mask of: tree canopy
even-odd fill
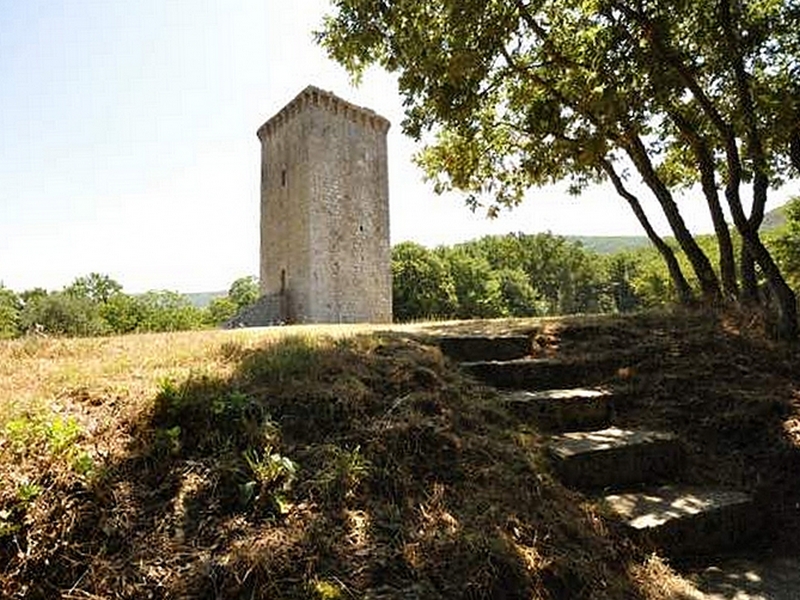
[[[796,300],[758,233],[769,189],[800,173],[800,19],[800,4],[795,0],[740,1],[654,0],[433,0],[429,2],[405,2],[398,0],[336,0],[318,35],[319,42],[356,77],[373,63],[397,73],[406,111],[404,132],[427,143],[418,160],[439,191],[461,189],[473,207],[485,204],[489,214],[522,201],[529,188],[567,179],[575,193],[598,181],[609,181],[628,203],[668,267],[678,297],[689,302],[695,293],[688,279],[696,281],[703,299],[714,303],[725,297],[751,302],[758,301],[756,263],[770,287],[780,309],[782,335],[797,337]],[[674,197],[677,189],[697,186],[708,204],[719,242],[718,271],[688,229]],[[629,171],[636,172],[657,200],[694,275],[687,278],[674,250],[655,233],[638,197],[631,191]],[[738,266],[723,209],[723,199],[743,242]],[[742,195],[752,196],[752,209],[746,213]]]

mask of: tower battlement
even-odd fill
[[[329,111],[333,114],[375,129],[387,133],[390,127],[390,122],[370,109],[353,104],[342,99],[331,92],[309,85],[282,109],[260,127],[257,132],[259,139],[263,141],[265,137],[272,136],[286,123],[305,110],[308,105],[317,106]]]

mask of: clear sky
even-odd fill
[[[394,125],[389,134],[391,225],[392,243],[411,239],[430,246],[457,242],[489,233],[550,231],[563,234],[641,235],[630,210],[606,187],[574,199],[556,189],[533,191],[524,206],[491,222],[468,210],[459,196],[435,196],[411,161],[416,146],[400,132],[401,106],[394,78],[381,72],[370,72],[360,87],[352,88],[347,75],[316,46],[311,35],[329,6],[321,0],[0,0],[0,282],[18,292],[35,286],[57,289],[92,271],[112,275],[130,293],[162,288],[187,292],[225,289],[236,277],[258,273],[259,144],[254,131],[310,83],[385,115]],[[701,204],[685,206],[695,231],[709,231],[708,220]]]

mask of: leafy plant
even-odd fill
[[[44,443],[52,456],[60,456],[71,450],[73,446],[84,433],[80,425],[73,417],[65,418],[59,415],[49,421],[39,416],[32,416],[24,415],[8,422],[5,428],[6,435],[17,454],[26,454],[30,449]]]
[[[287,504],[285,493],[289,491],[296,477],[298,465],[287,457],[275,452],[272,446],[266,445],[261,452],[252,448],[245,451],[242,456],[249,470],[250,479],[240,486],[240,492],[242,503],[247,506],[253,505],[257,508],[262,508],[273,513],[282,514],[286,512]]]
[[[71,469],[77,474],[83,477],[88,477],[95,472],[95,462],[91,455],[87,451],[83,450],[76,453],[71,460]]]
[[[40,485],[35,483],[27,482],[19,485],[17,489],[17,497],[22,505],[26,506],[33,502],[43,491]]]
[[[321,493],[324,498],[334,500],[341,500],[352,495],[359,484],[370,471],[371,464],[363,455],[359,446],[349,450],[333,445],[325,446],[327,457],[322,467],[313,482],[314,487]]]
[[[71,417],[64,419],[58,415],[49,425],[45,427],[44,431],[51,451],[55,454],[61,454],[67,450],[79,439],[82,434],[82,429],[76,420]]]

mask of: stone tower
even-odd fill
[[[367,109],[353,105],[328,92],[309,86],[257,131],[262,146],[261,197],[261,246],[260,273],[262,321],[308,323],[390,322],[392,317],[392,289],[390,261],[387,153],[388,120]]]

